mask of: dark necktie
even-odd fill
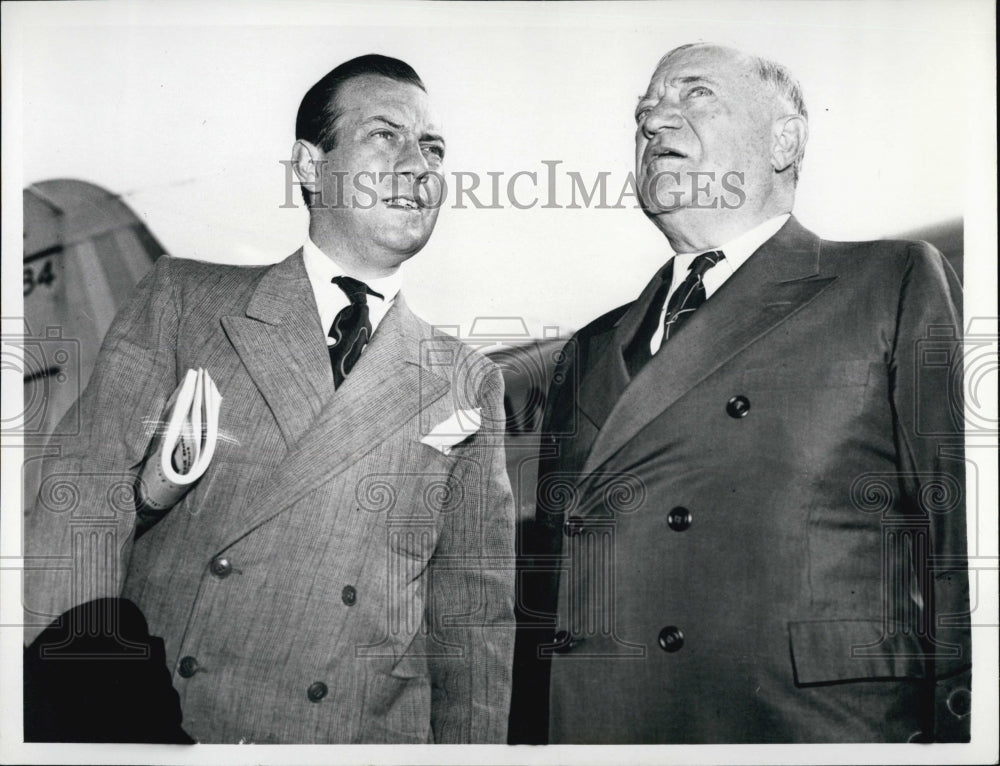
[[[696,308],[706,301],[706,294],[703,282],[704,274],[726,256],[720,251],[709,251],[695,257],[689,267],[689,272],[685,279],[670,296],[663,321],[664,335],[660,348],[674,334]],[[651,357],[650,342],[655,332],[666,295],[670,287],[670,281],[665,281],[654,296],[647,314],[636,335],[625,351],[625,361],[630,376],[634,377]]]
[[[367,298],[368,293],[382,299],[381,295],[369,289],[365,283],[346,276],[332,278],[331,282],[339,286],[351,303],[336,315],[328,333],[330,341],[328,347],[334,380],[335,388],[339,388],[360,357],[372,334]]]
[[[710,251],[696,256],[689,267],[689,274],[669,298],[663,323],[664,329],[663,344],[678,331],[696,309],[707,300],[703,279],[705,273],[725,257],[721,251]]]

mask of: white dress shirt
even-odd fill
[[[722,285],[747,259],[779,230],[789,220],[790,212],[769,219],[723,245],[692,253],[676,254],[673,259],[673,269],[671,286],[661,308],[659,321],[650,342],[650,352],[655,355],[662,344],[664,332],[663,324],[670,297],[687,277],[689,268],[696,256],[704,252],[721,250],[726,257],[704,274],[703,281],[707,299],[711,297]]]
[[[343,290],[331,281],[336,276],[346,276],[357,277],[350,274],[321,251],[310,237],[303,245],[304,265],[312,287],[319,313],[320,322],[324,332],[328,332],[338,312],[348,306],[350,302]],[[358,280],[363,282],[372,290],[381,294],[384,298],[368,295],[367,302],[373,335],[379,324],[393,304],[402,282],[402,273],[398,269],[393,275],[383,278]]]

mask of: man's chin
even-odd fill
[[[643,200],[641,200],[643,213],[651,219],[655,219],[661,216],[669,216],[688,207],[684,200],[671,200],[672,205],[666,206],[659,204],[648,204]]]
[[[669,214],[690,205],[690,195],[687,189],[680,188],[675,184],[662,183],[655,186],[651,184],[640,187],[638,197],[644,211],[648,215],[653,216],[661,214]]]
[[[383,232],[380,243],[384,251],[388,254],[387,261],[396,261],[391,265],[398,266],[421,251],[430,239],[430,233],[415,235],[416,234]]]
[[[383,246],[398,249],[402,252],[415,252],[424,246],[429,239],[433,231],[436,218],[428,220],[427,210],[418,213],[414,212],[401,213],[393,211],[373,222],[371,237],[380,242]]]

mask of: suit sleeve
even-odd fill
[[[485,375],[479,388],[479,404],[482,408],[482,425],[479,431],[455,450],[457,460],[436,551],[431,560],[427,619],[436,645],[444,650],[432,653],[428,660],[432,683],[432,726],[435,743],[505,743],[511,690],[511,670],[514,635],[513,598],[514,576],[514,501],[505,467],[503,381],[499,369],[491,362],[484,363]]]
[[[167,399],[177,384],[175,356],[178,313],[171,281],[171,258],[162,256],[115,318],[106,335],[88,385],[50,441],[41,470],[40,490],[32,508],[26,502],[24,603],[26,624],[25,641],[27,645],[58,615],[87,601],[119,595],[130,555],[135,522],[134,488],[136,473],[152,435],[151,424],[161,416]],[[78,418],[79,429],[62,436]]]
[[[961,312],[961,287],[956,276],[937,250],[921,242],[911,246],[899,296],[896,334],[890,370],[903,503],[905,511],[926,522],[930,541],[925,554],[913,553],[923,598],[922,624],[917,628],[925,647],[928,686],[933,688],[933,726],[927,725],[936,742],[969,741],[971,653],[969,610],[964,442],[962,317]]]

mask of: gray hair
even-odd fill
[[[746,54],[754,71],[769,93],[792,109],[794,113],[800,116],[808,122],[808,114],[801,86],[797,80],[783,64],[756,55]],[[689,43],[674,48],[660,59],[661,64],[674,55],[684,50],[713,43]],[[804,147],[793,164],[793,183],[797,184],[804,155]]]

